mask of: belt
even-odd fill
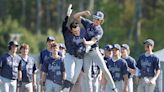
[[[123,80],[121,80],[114,80],[114,82],[119,82]]]

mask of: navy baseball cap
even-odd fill
[[[47,41],[54,41],[56,39],[52,36],[48,36],[47,39]]]
[[[148,39],[144,41],[144,44],[148,44],[149,45],[154,46],[154,41],[152,39]]]
[[[13,46],[14,44],[17,48],[19,45],[17,41],[10,41],[8,44],[8,46]]]
[[[103,12],[99,11],[97,11],[93,16],[94,20],[95,19],[103,20],[104,19],[104,15]]]
[[[118,44],[114,44],[112,49],[114,49],[121,50],[121,46]]]
[[[112,49],[112,45],[107,44],[107,46],[106,44],[104,50],[106,50],[111,51]]]
[[[129,45],[127,44],[122,44],[121,47],[126,49],[129,50]]]

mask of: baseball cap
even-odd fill
[[[8,44],[8,46],[13,46],[14,44],[17,48],[19,45],[17,41],[10,41]]]
[[[48,36],[47,39],[47,41],[54,41],[56,39],[52,36]]]
[[[118,44],[114,44],[112,49],[116,49],[121,50],[121,46]]]
[[[94,20],[95,19],[103,20],[104,19],[104,15],[103,12],[99,11],[97,11],[93,16]]]
[[[129,45],[127,44],[122,44],[121,47],[126,49],[129,50]]]
[[[112,45],[107,44],[107,46],[106,44],[104,50],[106,50],[111,51],[112,49]]]
[[[154,41],[152,39],[148,39],[144,41],[144,44],[148,44],[149,45],[154,46]]]

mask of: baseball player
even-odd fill
[[[107,65],[107,60],[112,59],[113,54],[112,49],[112,45],[108,44],[106,46],[105,44],[104,51],[104,60]],[[106,85],[105,87],[106,84],[106,80],[104,75],[102,73],[102,78],[101,85],[102,83],[101,89],[102,91],[105,90]]]
[[[107,62],[107,66],[109,70],[110,71],[114,81],[117,89],[118,89],[118,92],[128,92],[128,70],[127,72],[128,67],[126,62],[125,60],[121,58],[121,48],[119,44],[114,44],[112,49],[113,53],[113,55],[112,59],[108,59]],[[111,92],[111,89],[109,89],[110,87],[108,83],[107,84],[105,92]]]
[[[1,56],[0,61],[0,74],[2,82],[2,92],[16,92],[17,83],[17,79],[20,80],[20,76],[19,76],[21,73],[21,59],[19,55],[17,55],[17,54],[18,42],[14,41],[10,41],[8,44],[8,46],[9,52]]]
[[[42,84],[43,88],[43,91],[48,92],[60,92],[62,89],[62,85],[63,81],[65,78],[65,71],[63,59],[62,60],[61,56],[58,55],[59,48],[58,44],[54,43],[51,45],[52,55],[52,56],[45,61],[47,62],[44,62],[42,69],[43,74],[42,76],[43,86]]]
[[[101,11],[97,11],[93,16],[93,21],[91,21],[81,16],[89,16],[91,15],[90,11],[81,11],[83,12],[79,12],[74,15],[74,18],[80,22],[81,22],[84,27],[86,31],[85,39],[83,39],[83,43],[87,46],[91,46],[91,48],[89,52],[85,55],[84,60],[84,72],[86,73],[86,77],[85,75],[87,81],[86,86],[86,91],[89,92],[93,92],[92,85],[91,75],[91,71],[92,61],[96,63],[97,63],[105,76],[108,82],[109,83],[111,84],[111,88],[114,90],[116,90],[115,85],[114,83],[111,75],[107,68],[103,58],[99,50],[99,48],[98,43],[101,38],[103,34],[103,30],[101,26],[101,24],[103,24],[104,19],[104,15]]]
[[[69,28],[66,26],[68,21],[68,19],[70,16],[72,12],[72,8],[71,10],[72,5],[70,4],[68,8],[67,15],[64,20],[62,26],[62,31],[65,43],[66,49],[67,49],[66,51],[66,55],[64,59],[65,66],[66,72],[66,80],[64,82],[64,87],[62,88],[69,88],[73,86],[73,84],[75,84],[79,75],[80,74],[83,63],[83,59],[85,52],[85,47],[83,43],[84,31],[81,31],[80,28],[79,24],[77,22],[73,22],[70,24],[70,28]]]
[[[128,76],[129,80],[128,78],[128,84],[129,92],[133,92],[133,75],[135,75],[136,71],[136,63],[135,59],[130,56],[129,57],[130,51],[130,49],[128,45],[126,44],[122,44],[121,47],[121,53],[123,60],[124,58],[128,65],[128,72],[129,72]]]
[[[46,43],[47,47],[48,48],[43,49],[40,53],[39,59],[39,63],[40,77],[40,88],[41,92],[42,92],[42,85],[41,87],[42,83],[41,85],[42,81],[42,73],[41,68],[43,63],[50,57],[51,57],[51,44],[55,42],[55,38],[52,36],[48,36],[47,39]]]
[[[139,79],[139,84],[137,90],[137,92],[154,92],[155,84],[156,86],[156,81],[160,73],[160,65],[159,58],[156,58],[158,57],[154,55],[152,49],[153,51],[154,45],[154,41],[152,39],[148,39],[144,41],[144,45],[145,53],[140,56],[137,63],[137,66],[140,71],[141,76],[140,74]]]
[[[37,87],[36,80],[36,70],[37,70],[35,62],[33,58],[29,56],[29,52],[30,48],[28,44],[24,43],[20,46],[21,58],[21,66],[22,74],[22,78],[21,82],[22,82],[20,85],[20,91],[18,92],[33,92],[33,89],[35,92]]]

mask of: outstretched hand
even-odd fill
[[[72,12],[72,4],[70,4],[67,10],[67,15],[69,18]]]

